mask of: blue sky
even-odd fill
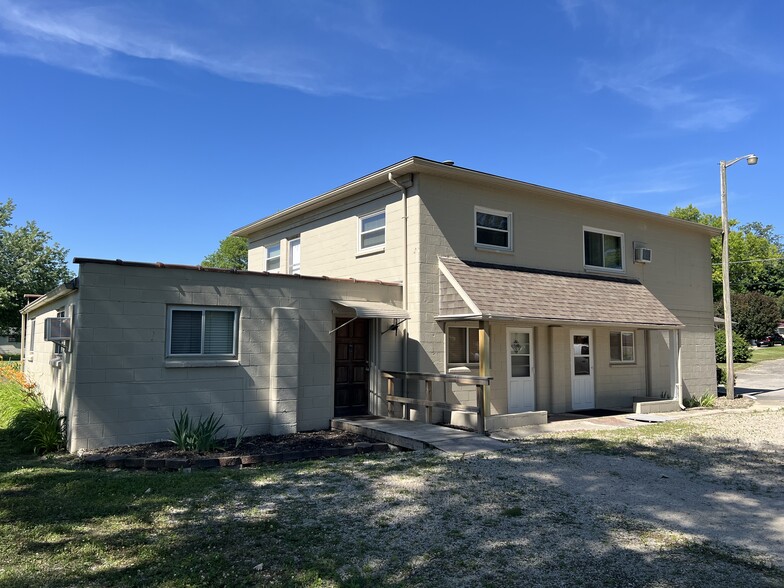
[[[14,198],[18,222],[34,218],[75,256],[198,264],[231,230],[409,156],[455,160],[458,165],[659,212],[692,203],[710,213],[720,212],[718,162],[754,152],[761,158],[756,168],[739,163],[728,171],[730,214],[743,222],[762,221],[784,234],[782,196],[784,149],[784,3],[777,0],[720,1],[579,0],[470,2],[284,0],[72,2],[68,1],[0,0],[0,198]]]

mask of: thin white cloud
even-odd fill
[[[709,15],[698,13],[688,6],[664,8],[656,3],[625,3],[612,0],[593,0],[577,3],[584,13],[589,13],[606,32],[605,43],[618,57],[613,59],[583,58],[579,72],[591,92],[608,91],[621,96],[651,111],[657,125],[685,131],[706,130],[722,131],[730,128],[749,118],[756,111],[756,104],[743,95],[742,90],[720,81],[730,78],[726,73],[736,67],[741,71],[750,67],[757,69],[771,69],[770,60],[764,58],[756,61],[749,59],[754,53],[751,41],[740,41],[749,34],[744,30],[742,16],[725,15],[718,22]],[[716,35],[732,40],[724,46]]]
[[[0,0],[0,53],[29,58],[52,65],[98,76],[143,81],[144,76],[137,72],[158,61],[205,71],[231,80],[280,86],[319,95],[344,94],[371,97],[385,97],[428,86],[409,83],[418,79],[438,85],[467,70],[475,70],[479,67],[469,56],[426,38],[405,35],[384,24],[381,7],[372,3],[337,3],[320,6],[317,1],[309,6],[316,10],[299,12],[287,6],[279,7],[286,23],[272,22],[265,5],[233,5],[250,12],[247,20],[220,12],[220,5],[183,5],[190,16],[203,9],[203,23],[174,21],[160,12],[141,12],[139,5],[125,4],[95,6],[65,3],[19,2],[15,0]],[[422,55],[406,86],[389,83],[387,70],[411,69],[409,56],[414,51]],[[314,30],[313,14],[330,15]]]
[[[558,0],[558,3],[561,9],[564,13],[571,24],[572,28],[577,29],[580,25],[580,21],[579,12],[584,3],[584,0]]]
[[[652,199],[663,197],[681,198],[686,193],[690,193],[699,188],[705,170],[716,163],[706,160],[690,160],[629,172],[608,175],[598,178],[592,187],[594,193],[598,194],[603,198],[609,198],[616,202],[637,203],[642,200],[649,206]]]

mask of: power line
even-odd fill
[[[784,261],[784,257],[778,257],[776,258],[769,258],[757,259],[745,260],[729,261],[729,264],[735,264],[750,263],[761,262]],[[721,265],[721,262],[711,264],[714,266],[718,266]]]

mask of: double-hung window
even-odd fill
[[[622,233],[608,231],[590,228],[584,228],[584,263],[587,268],[597,268],[605,270],[620,272],[624,271],[624,239]]]
[[[265,271],[273,273],[276,273],[280,271],[281,255],[281,249],[280,242],[279,242],[266,246],[266,250]]]
[[[385,245],[385,211],[379,211],[358,218],[358,251],[361,253],[382,250]]]
[[[209,356],[232,357],[236,356],[236,349],[238,318],[237,309],[216,307],[170,307],[168,319],[167,350],[169,356]]]
[[[466,365],[479,363],[479,329],[475,327],[447,327],[447,361],[449,365],[459,364]]]
[[[634,331],[610,331],[610,358],[611,362],[622,363],[634,363],[635,359],[635,352]]]
[[[512,213],[477,207],[475,207],[475,245],[478,247],[512,251]]]

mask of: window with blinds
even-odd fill
[[[169,311],[169,331],[167,335],[169,355],[175,356],[180,355],[236,356],[237,314],[236,309],[187,307],[171,307]]]

